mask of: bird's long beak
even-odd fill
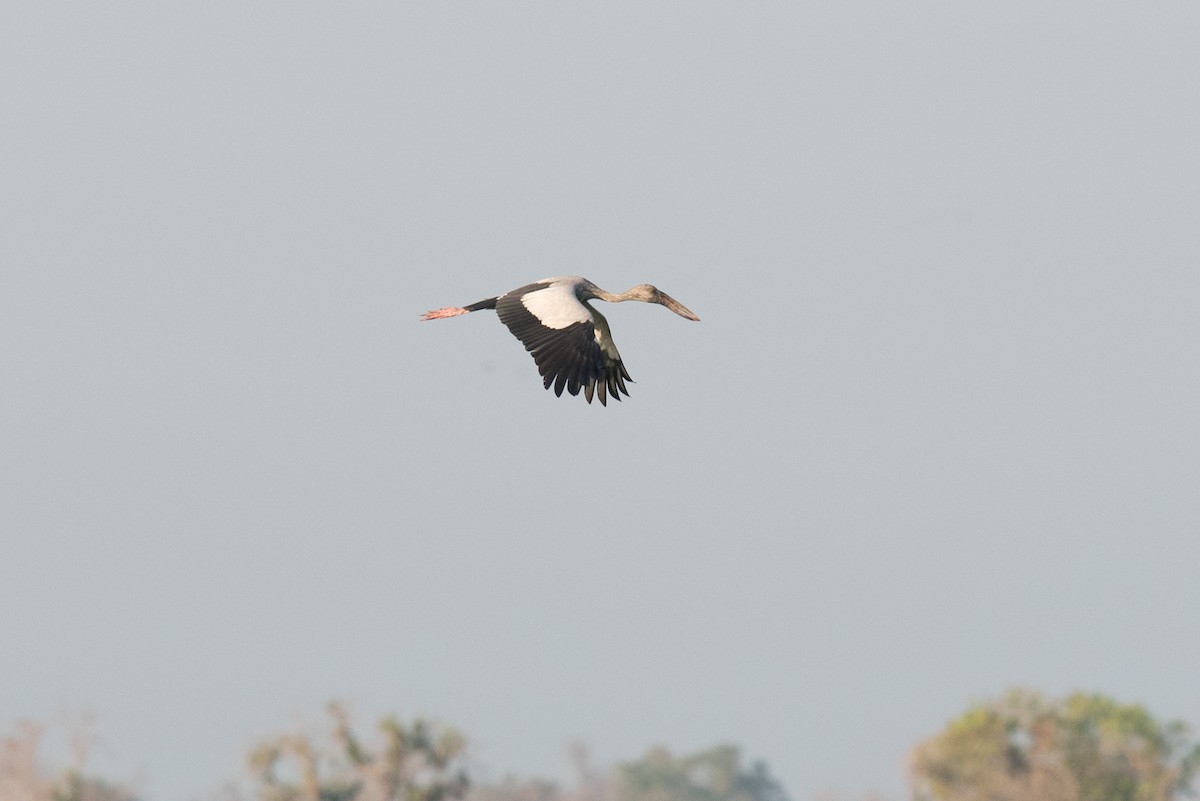
[[[673,312],[689,320],[698,321],[701,319],[676,300],[665,293],[659,292],[660,303]]]

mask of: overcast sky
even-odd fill
[[[480,775],[567,775],[566,745],[579,737],[601,761],[633,757],[658,742],[682,752],[728,741],[765,760],[797,801],[829,788],[902,797],[905,751],[973,702],[1020,683],[1055,693],[1094,690],[1200,726],[1200,580],[1200,92],[1200,4],[876,2],[811,3],[7,3],[0,16],[0,724],[91,708],[102,740],[97,764],[116,777],[140,774],[155,801],[200,798],[241,773],[249,746],[343,697],[366,725],[386,712],[439,717],[468,733]],[[534,363],[490,312],[421,324],[423,310],[470,303],[544,277],[578,272],[611,292],[651,281],[698,313],[700,324],[639,303],[605,309],[631,375],[631,398],[605,408],[543,391]]]

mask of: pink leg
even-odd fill
[[[459,307],[445,307],[443,308],[427,312],[422,315],[421,320],[429,320],[445,318],[469,313],[467,309]]]

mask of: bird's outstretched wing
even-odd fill
[[[595,393],[605,406],[608,394],[620,400],[620,393],[628,394],[624,380],[631,380],[608,334],[608,326],[601,315],[576,297],[573,286],[566,283],[538,282],[502,295],[496,301],[496,310],[500,319],[534,357],[546,389],[553,387],[557,397],[565,390],[577,396],[582,388],[589,404]]]

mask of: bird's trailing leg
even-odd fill
[[[430,320],[451,317],[469,313],[470,310],[460,307],[445,307],[440,309],[429,311],[423,314],[420,319],[423,320]]]

